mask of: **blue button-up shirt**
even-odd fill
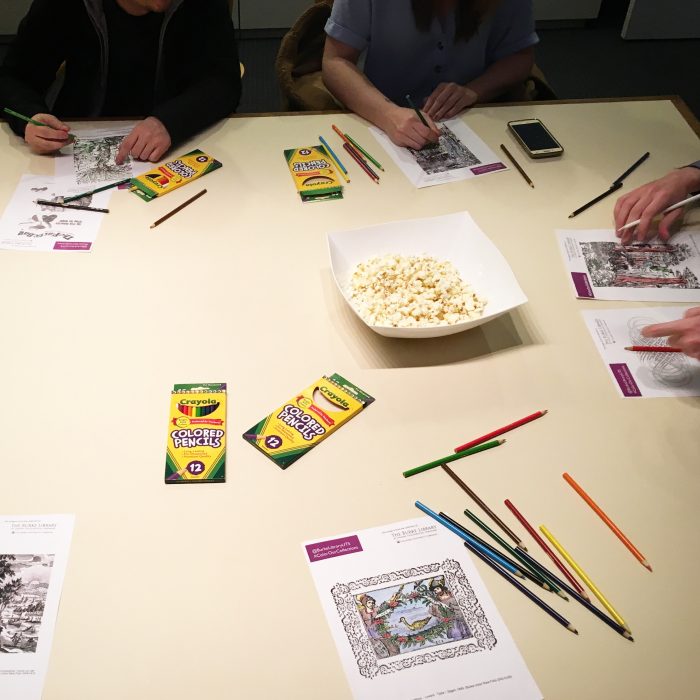
[[[463,85],[481,75],[492,63],[539,42],[534,27],[532,0],[503,0],[494,12],[483,21],[475,35],[468,40],[455,41],[455,15],[453,11],[444,18],[434,18],[429,33],[417,30],[410,0],[335,0],[325,31],[329,36],[360,51],[366,52],[364,71],[369,80],[386,96],[397,104],[405,106],[405,95],[409,93],[420,106],[440,82],[453,82]]]

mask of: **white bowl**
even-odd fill
[[[333,275],[340,291],[357,316],[372,330],[383,336],[407,338],[427,338],[445,336],[476,327],[516,308],[527,301],[508,263],[498,249],[479,228],[466,211],[444,216],[393,222],[360,229],[333,232],[328,234],[329,251]],[[470,285],[475,293],[487,300],[483,315],[477,319],[442,326],[398,328],[384,325],[370,325],[359,314],[350,300],[351,278],[357,265],[374,257],[389,254],[405,256],[427,255],[452,262],[465,283]]]

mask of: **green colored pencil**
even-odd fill
[[[502,439],[481,444],[463,451],[449,455],[445,457],[414,468],[403,472],[403,476],[406,478],[456,460],[468,456],[499,446],[506,441]]]
[[[513,556],[535,576],[548,584],[551,589],[558,595],[566,600],[569,600],[561,591],[561,589],[542,571],[535,566],[515,548],[510,545],[472,512],[466,508],[463,513],[485,532],[493,538],[496,542]]]
[[[358,150],[367,158],[377,167],[384,172],[384,169],[382,165],[358,143],[348,134],[346,132],[344,135],[351,143],[354,147]]]
[[[408,93],[405,98],[410,108],[414,110],[422,123],[427,127],[431,128],[423,115],[412,100],[411,96]]]
[[[107,184],[98,188],[79,194],[68,197],[63,199],[63,204],[88,196],[105,191],[107,190],[130,182],[131,178],[127,178],[122,180]]]
[[[8,108],[4,108],[4,112],[19,119],[36,126],[41,126],[51,128],[54,128],[45,123],[31,118],[14,111]],[[68,132],[68,137],[75,138],[74,134]]]

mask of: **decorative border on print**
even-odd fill
[[[460,564],[451,558],[440,562],[385,573],[345,583],[336,583],[331,589],[331,594],[361,675],[368,679],[427,664],[493,649],[498,642],[477,598]],[[406,579],[437,574],[444,575],[446,587],[452,592],[474,637],[474,641],[447,648],[442,648],[393,661],[384,662],[378,659],[357,610],[355,595],[369,587]]]

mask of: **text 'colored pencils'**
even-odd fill
[[[545,526],[541,525],[540,530],[574,570],[590,590],[618,623],[630,632],[630,628],[622,617],[586,573]]]
[[[623,349],[628,350],[626,351],[643,352],[674,353],[684,352],[681,349],[673,347],[667,346],[628,346]]]
[[[505,440],[498,440],[479,445],[473,448],[456,453],[411,469],[403,472],[403,476],[406,478],[422,472],[462,458],[483,451],[499,446],[505,442]]]
[[[184,202],[174,209],[156,221],[149,228],[154,228],[170,218],[177,213],[186,207],[205,194],[208,190],[204,189],[189,199]]]
[[[441,467],[473,501],[477,503],[502,530],[515,542],[518,547],[526,551],[521,539],[504,523],[496,513],[492,511],[482,499],[451,469],[446,464],[442,464]]]
[[[578,631],[572,626],[570,622],[543,601],[518,581],[510,576],[507,572],[503,571],[494,561],[480,552],[466,540],[464,544],[469,550],[483,561],[519,590],[543,610],[547,613],[563,626],[573,633],[578,634]]]
[[[495,437],[519,427],[539,418],[547,414],[547,410],[539,411],[480,437],[472,440],[453,449],[455,453],[469,448],[492,439]]]
[[[651,572],[652,568],[644,556],[607,515],[573,478],[567,473],[563,473],[563,477],[567,482],[603,521],[641,564]]]
[[[568,579],[571,584],[586,600],[590,600],[587,595],[584,588],[581,585],[565,567],[556,555],[532,526],[512,503],[510,500],[506,499],[504,503],[547,555],[564,576]]]

